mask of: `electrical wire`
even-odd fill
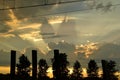
[[[52,15],[63,14],[75,12],[85,11],[90,10],[97,9],[95,7],[93,8],[85,9],[79,10],[81,9],[76,10],[64,11],[52,13],[44,14],[32,16],[29,18],[42,17],[48,16]],[[120,6],[120,4],[113,4],[115,5],[111,5],[111,7],[114,6]],[[16,19],[22,19],[26,17],[24,17],[19,17]],[[8,18],[9,19],[0,19],[1,20],[12,20]],[[98,8],[105,8],[101,6],[101,7]]]
[[[13,9],[14,10],[14,9],[22,9],[22,8],[32,8],[32,7],[49,6],[49,5],[56,5],[56,4],[66,4],[67,3],[81,2],[81,1],[86,1],[86,0],[74,0],[74,1],[64,1],[64,2],[61,2],[59,1],[58,3],[45,3],[45,4],[31,5],[31,6],[20,6],[20,7],[16,7],[15,3],[16,4],[16,1],[14,0],[14,7],[11,8],[3,8],[3,9],[0,9],[0,10],[10,10],[10,9]],[[91,0],[89,0],[90,2]],[[88,0],[87,1],[88,1]]]

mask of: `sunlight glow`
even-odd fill
[[[74,20],[78,18],[74,17],[64,16],[51,16],[49,17],[48,18],[48,22],[51,24],[62,23],[65,19],[66,21],[69,20],[74,19]]]
[[[10,67],[8,66],[0,66],[0,73],[6,74],[10,73]],[[53,78],[53,76],[52,71],[53,73],[52,67],[49,67],[47,71],[47,76],[51,78]],[[87,69],[86,68],[82,68],[83,73],[82,71],[83,77],[87,77]],[[73,73],[73,68],[71,67],[68,68],[70,72],[68,73],[71,74]],[[100,68],[98,72],[99,76],[100,77],[101,77],[102,71]],[[120,78],[120,72],[116,72],[118,73],[115,73],[115,75],[118,75],[119,80]],[[32,73],[29,74],[32,75]],[[32,67],[31,65],[30,67]]]
[[[0,37],[8,38],[11,37],[15,37],[15,35],[14,34],[10,34],[4,33],[5,34],[0,34]]]
[[[31,28],[34,29],[40,29],[38,28],[42,25],[39,23],[40,24],[36,23],[34,23],[21,27],[16,28],[19,30]]]
[[[11,8],[9,11],[11,13],[8,14],[11,20],[12,21],[7,21],[6,24],[7,24],[13,28],[14,29],[18,27],[19,25],[20,24],[17,24],[21,22],[16,18],[15,14]]]
[[[81,53],[85,54],[86,58],[88,58],[90,54],[91,55],[95,50],[99,49],[98,48],[97,44],[99,43],[90,42],[89,40],[87,40],[87,44],[82,45],[84,44],[78,45],[76,47],[76,51],[74,53],[76,54]]]
[[[48,77],[53,78],[53,73],[52,75],[53,70],[52,72],[52,67],[49,67],[47,71],[47,76],[50,76]]]
[[[62,21],[61,20],[55,21],[52,20],[48,22],[51,24],[62,23]]]
[[[10,73],[10,67],[8,66],[0,66],[0,73],[1,73],[5,74]]]
[[[34,31],[29,33],[23,34],[21,34],[20,37],[25,40],[26,38],[26,40],[30,40],[36,42],[37,41],[41,41],[42,39],[39,34],[40,31]]]
[[[87,69],[86,68],[82,68],[83,72],[82,73],[84,77],[87,77]]]

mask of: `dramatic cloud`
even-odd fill
[[[119,63],[120,65],[120,58],[119,60],[120,56],[120,45],[111,43],[103,43],[105,44],[100,44],[99,48],[97,49],[99,50],[94,51],[92,56],[91,54],[90,57],[91,58],[97,60],[99,62],[101,62],[99,61],[103,59],[108,60],[114,60],[117,64],[116,65],[119,70],[120,66]]]
[[[92,53],[98,49],[98,43],[89,42],[89,40],[87,44],[82,44],[79,46],[80,45],[76,46],[76,49],[75,54],[84,54],[86,58],[89,58],[90,55],[95,55]]]
[[[90,55],[93,56],[94,58],[103,59],[108,59],[106,58],[110,59],[115,58],[120,58],[120,54],[119,56],[120,52],[120,45],[111,43],[107,43],[102,45],[98,48],[99,49],[94,52],[94,55]]]
[[[119,24],[120,19],[119,15],[120,11],[120,7],[116,6],[115,10],[110,10],[114,8],[112,5],[114,5],[120,3],[120,1],[116,0],[104,1],[106,0],[81,0],[80,2],[61,4],[50,5],[40,6],[25,8],[14,9],[2,10],[0,12],[0,47],[1,51],[0,56],[4,56],[0,59],[0,65],[8,65],[9,63],[9,51],[12,49],[17,50],[25,53],[31,61],[31,50],[36,49],[38,52],[38,59],[44,58],[48,60],[49,65],[51,62],[50,58],[53,58],[53,50],[55,49],[59,49],[61,53],[66,53],[68,56],[68,61],[70,61],[70,63],[74,63],[75,60],[79,60],[83,65],[87,64],[90,58],[98,59],[107,58],[113,59],[114,58],[118,59],[120,57],[119,54],[120,50],[119,46],[120,42],[120,38],[119,34],[120,30],[120,22]],[[32,6],[40,4],[46,4],[41,0],[17,0],[15,6],[13,5],[14,1],[14,0],[7,1],[6,0],[4,6],[3,3],[4,0],[0,0],[0,9],[7,8],[23,7],[28,6]],[[48,0],[50,4],[55,2],[58,3],[58,0],[52,1],[54,0]],[[100,43],[100,44],[85,42],[87,41],[96,42]],[[63,1],[72,1],[70,0],[60,0]],[[108,42],[111,44],[107,44],[103,42]],[[117,44],[112,44],[112,43],[116,43]]]

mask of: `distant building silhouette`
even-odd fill
[[[32,50],[32,80],[37,80],[37,51],[36,50]]]
[[[10,76],[11,80],[13,80],[15,77],[15,73],[16,61],[16,51],[12,50],[11,51],[11,58],[10,71]]]

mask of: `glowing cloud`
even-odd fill
[[[87,44],[82,45],[84,44],[78,45],[77,44],[76,48],[75,54],[81,53],[85,54],[86,58],[88,58],[90,54],[91,55],[95,50],[99,49],[98,48],[97,44],[99,43],[95,43],[88,41],[87,40]]]
[[[42,25],[39,23],[40,24],[36,23],[31,23],[33,24],[29,24],[22,27],[19,27],[16,29],[21,30],[30,28],[35,29],[40,29],[38,28]]]
[[[39,31],[34,31],[29,33],[23,34],[22,34],[19,36],[23,39],[35,41],[42,40],[42,38],[40,38]]]
[[[6,24],[13,28],[14,29],[18,27],[20,22],[16,17],[15,14],[11,8],[9,11],[11,13],[8,14],[11,20],[12,21],[6,21]]]

